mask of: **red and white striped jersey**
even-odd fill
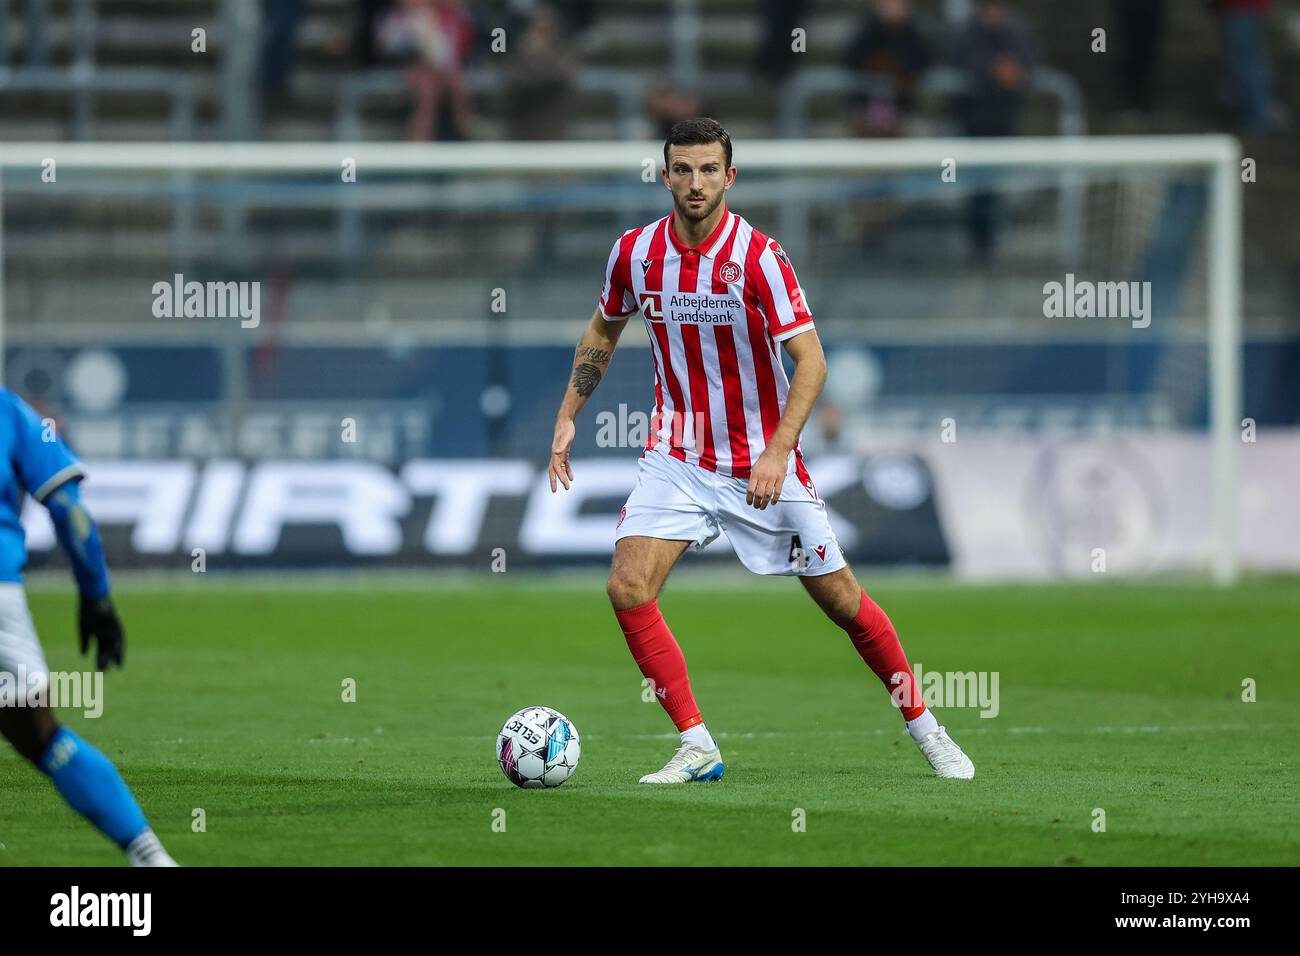
[[[777,344],[813,327],[813,320],[788,257],[778,243],[758,231],[737,214],[727,211],[714,233],[696,247],[684,246],[673,231],[673,215],[625,233],[612,247],[598,309],[607,320],[624,319],[638,312],[646,319],[655,371],[655,408],[647,450],[663,442],[671,456],[723,474],[746,479],[784,413],[789,386]],[[787,470],[802,464],[796,447]]]

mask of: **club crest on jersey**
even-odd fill
[[[718,271],[719,280],[725,283],[733,283],[739,280],[741,273],[740,265],[733,261],[726,261],[719,266]]]

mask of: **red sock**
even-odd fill
[[[656,598],[638,607],[615,611],[629,648],[643,675],[649,679],[661,704],[680,732],[703,722],[691,691],[685,659],[680,647],[659,611]]]
[[[924,713],[926,709],[894,627],[885,612],[863,591],[858,613],[852,621],[843,626],[861,657],[880,679],[902,711],[905,720],[913,720]]]

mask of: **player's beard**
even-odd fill
[[[707,202],[696,210],[689,206],[688,201],[691,195],[689,192],[681,197],[674,196],[676,210],[679,216],[688,221],[695,222],[701,222],[709,218],[716,210],[721,203],[724,196],[724,192],[720,191],[710,202],[706,193],[705,198]]]

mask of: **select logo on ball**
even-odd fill
[[[579,734],[571,721],[559,712],[545,706],[532,706],[518,711],[506,721],[497,739],[496,749],[498,761],[504,775],[517,786],[526,789],[559,787],[571,776],[577,767],[581,752]]]

